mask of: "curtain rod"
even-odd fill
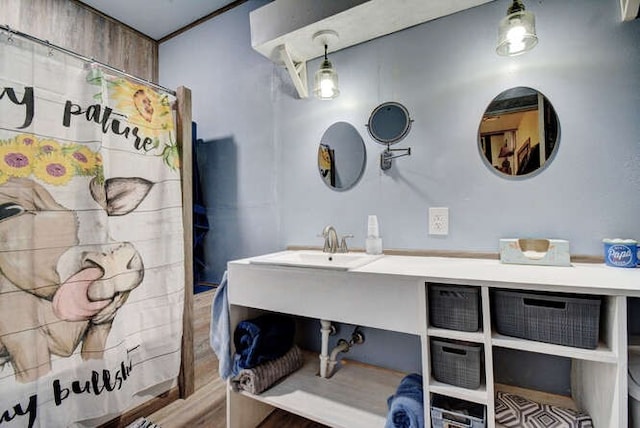
[[[94,59],[90,58],[67,49],[53,44],[46,40],[43,40],[39,38],[13,29],[6,25],[0,25],[0,30],[6,31],[10,34],[13,34],[26,39],[59,51],[76,58],[88,63],[96,64],[110,71],[118,73],[139,83],[142,83],[163,91],[175,96],[177,92],[159,85],[142,78],[132,75],[124,71],[111,66]]]

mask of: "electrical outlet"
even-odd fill
[[[430,207],[429,210],[429,235],[448,235],[449,225],[449,209],[445,207]]]

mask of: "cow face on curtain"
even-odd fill
[[[184,281],[179,157],[174,131],[173,96],[109,73],[21,38],[2,35],[0,42],[0,268],[0,423],[9,426],[90,426],[101,423],[170,386],[179,371]]]

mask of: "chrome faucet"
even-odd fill
[[[338,252],[343,253],[347,253],[348,249],[346,241],[346,238],[351,238],[354,236],[350,234],[342,236],[340,242],[339,241],[338,235],[334,227],[328,224],[324,229],[322,235],[325,239],[323,250],[323,252],[336,253]]]
[[[339,246],[337,233],[334,227],[328,224],[324,229],[322,235],[325,239],[324,245],[323,252],[336,253],[338,250]]]
[[[343,235],[341,238],[340,246],[337,252],[346,253],[348,252],[348,248],[346,240],[346,238],[352,238],[355,236],[351,234],[346,234],[348,235]]]

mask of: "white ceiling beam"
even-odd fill
[[[621,7],[622,21],[629,21],[633,20],[637,18],[640,10],[640,0],[620,0]]]
[[[340,11],[330,10],[326,11],[321,9],[324,3],[317,0],[294,0],[298,8],[296,13],[312,15],[315,19],[299,19],[291,16],[291,0],[277,0],[249,13],[252,38],[252,47],[261,54],[275,62],[280,61],[279,46],[286,44],[289,51],[297,60],[304,61],[322,56],[325,48],[313,42],[313,35],[322,30],[332,30],[338,33],[339,40],[327,49],[330,53],[342,49],[386,35],[444,16],[489,2],[494,0],[440,0],[436,1],[416,0],[392,0],[344,1],[353,6]]]

